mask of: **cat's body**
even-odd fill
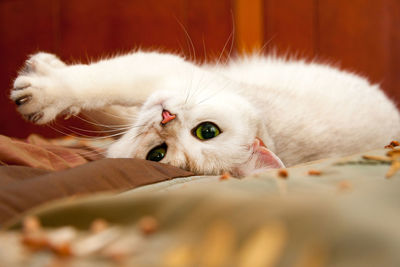
[[[11,97],[19,106],[19,111],[30,120],[41,124],[49,122],[61,113],[77,113],[82,110],[89,110],[98,120],[104,119],[106,123],[122,124],[132,123],[133,128],[109,148],[108,156],[148,158],[153,148],[166,145],[161,161],[202,174],[215,174],[228,171],[240,176],[258,169],[282,167],[282,163],[275,154],[288,166],[312,160],[335,156],[345,155],[382,147],[389,142],[400,137],[400,116],[395,106],[382,92],[377,85],[371,85],[363,78],[328,66],[298,61],[287,61],[271,57],[254,56],[234,61],[227,64],[197,66],[175,55],[156,53],[135,52],[131,54],[87,65],[65,65],[52,55],[40,53],[30,58],[25,68],[15,82]],[[218,135],[202,140],[196,135],[196,130],[205,122],[216,127]],[[102,112],[92,113],[101,109],[113,114],[106,118]],[[131,109],[134,105],[141,109]]]

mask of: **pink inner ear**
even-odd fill
[[[255,168],[285,168],[285,167],[281,160],[271,151],[266,147],[262,140],[256,137],[254,141],[252,146],[254,155],[256,158],[256,164]]]
[[[255,137],[253,144],[248,148],[252,151],[249,159],[241,164],[236,165],[231,171],[233,176],[243,176],[262,171],[270,169],[281,168],[286,168],[282,162],[273,152],[268,149],[261,139]]]

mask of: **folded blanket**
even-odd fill
[[[0,232],[0,266],[41,266],[51,263],[72,266],[291,266],[400,266],[400,235],[399,226],[400,180],[398,150],[382,150],[347,157],[330,159],[282,170],[274,170],[241,179],[235,179],[229,176],[191,177],[162,182],[131,190],[120,194],[71,199],[45,205],[29,212],[25,220],[15,225],[14,230]]]
[[[60,170],[73,167],[95,160],[103,158],[102,149],[94,146],[89,142],[84,143],[68,137],[56,139],[45,139],[37,135],[31,135],[25,140],[16,139],[0,135],[0,165],[13,165],[26,166],[49,170]],[[103,146],[107,144],[110,140],[103,140]]]
[[[33,207],[52,200],[79,195],[83,195],[91,193],[110,191],[121,191],[130,189],[140,186],[179,177],[192,175],[192,173],[164,164],[136,159],[104,159],[99,149],[90,144],[82,144],[69,139],[46,140],[37,136],[31,136],[26,140],[17,140],[0,135],[0,161],[4,166],[0,166],[0,225]]]

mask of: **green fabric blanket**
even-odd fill
[[[11,223],[9,229],[0,233],[0,266],[251,266],[400,266],[400,173],[397,173],[400,152],[394,149],[383,149],[345,158],[324,160],[283,170],[273,170],[242,179],[232,178],[226,175],[219,177],[215,176],[180,178],[138,188],[119,194],[99,195],[82,198],[66,199],[45,205],[30,211],[24,218]]]

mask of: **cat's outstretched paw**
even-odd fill
[[[12,89],[10,95],[11,100],[18,106],[18,110],[25,119],[37,124],[44,124],[52,120],[61,113],[67,116],[71,114],[79,113],[79,108],[71,106],[71,98],[67,96],[68,90],[64,90],[62,81],[59,70],[66,67],[64,63],[54,55],[46,53],[39,53],[30,57],[26,62],[15,81]]]

